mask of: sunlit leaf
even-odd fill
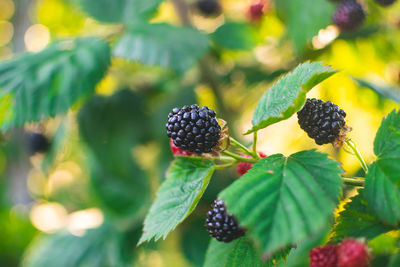
[[[27,53],[9,61],[0,64],[0,128],[5,129],[22,125],[26,122],[36,122],[65,112],[80,99],[93,93],[95,86],[102,78],[110,63],[110,53],[108,43],[96,38],[83,38],[70,41],[62,41],[54,43],[41,52],[34,54]]]
[[[167,173],[167,178],[161,186],[157,194],[157,196],[145,220],[143,234],[138,244],[153,239],[157,240],[162,237],[164,238],[193,211],[203,194],[207,186],[214,171],[214,166],[211,161],[200,158],[178,157],[171,165]]]
[[[374,84],[370,82],[363,80],[355,78],[353,78],[359,85],[359,86],[371,89],[380,95],[381,95],[399,103],[400,103],[400,88],[391,87],[386,85],[382,85]]]
[[[315,86],[336,73],[336,70],[324,65],[320,62],[315,62],[313,63],[307,62],[300,65],[290,73],[281,78],[269,89],[265,93],[259,101],[253,115],[252,123],[254,127],[245,134],[247,134],[266,127],[274,123],[287,119],[302,108],[306,100],[306,93],[312,89]]]
[[[139,62],[146,65],[157,65],[163,67],[170,68],[178,72],[182,73],[194,64],[206,51],[208,47],[208,41],[206,36],[196,29],[187,27],[177,27],[167,24],[144,24],[133,28],[122,37],[115,45],[113,53],[115,56]]]
[[[341,180],[340,175],[341,171],[336,162],[330,159],[324,154],[312,150],[295,153],[287,158],[280,154],[276,154],[260,160],[251,170],[222,192],[220,196],[226,203],[229,212],[237,217],[240,225],[247,228],[246,235],[252,238],[262,249],[264,253],[273,253],[281,248],[298,242],[315,233],[328,223],[341,192]]]
[[[80,3],[84,11],[97,20],[104,22],[112,23],[121,22],[129,23],[142,17],[154,11],[163,0],[99,0],[94,1],[92,0],[79,0]]]

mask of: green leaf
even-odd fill
[[[386,175],[382,170],[377,163],[373,163],[369,168],[369,170],[366,176],[366,182],[365,186],[368,204],[369,208],[382,220],[386,223],[392,225],[397,225],[400,221],[400,197],[399,186],[392,181],[392,177]]]
[[[372,211],[376,213],[383,221],[391,225],[397,225],[400,221],[400,163],[400,112],[392,111],[382,122],[375,139],[374,146],[374,151],[378,158],[376,162],[371,165],[366,177],[366,185],[365,185],[368,204]]]
[[[336,162],[328,158],[326,154],[319,153],[314,150],[309,150],[296,153],[287,158],[280,154],[276,154],[260,160],[252,169],[220,194],[220,198],[225,200],[229,212],[237,217],[240,224],[247,228],[247,235],[255,240],[265,253],[271,254],[282,248],[298,242],[317,232],[328,223],[340,195],[342,185],[340,176],[341,170]]]
[[[228,243],[219,242],[213,238],[209,245],[206,256],[204,267],[229,267],[233,266],[238,267],[252,266],[253,267],[261,267],[274,266],[272,263],[272,257],[269,261],[265,262],[261,261],[261,256],[254,247],[252,243],[244,237],[243,237]],[[281,258],[276,257],[277,260]]]
[[[170,231],[174,230],[176,226],[182,222],[195,208],[206,188],[214,171],[214,166],[211,161],[200,158],[178,157],[172,164],[168,170],[166,179],[158,191],[157,196],[145,220],[143,234],[139,242],[139,245],[145,241],[149,241],[153,238],[157,240],[162,237],[165,238]]]
[[[92,186],[101,203],[111,212],[116,215],[131,216],[139,216],[141,211],[144,214],[150,201],[150,186],[146,175],[132,159],[132,153],[131,149],[136,145],[145,140],[145,137],[149,135],[144,129],[147,129],[147,119],[144,113],[143,100],[139,95],[127,90],[122,90],[109,97],[96,96],[84,106],[80,111],[78,115],[79,128],[81,136],[93,153],[88,159],[91,167],[91,180]]]
[[[41,52],[34,54],[27,53],[14,59],[0,64],[0,127],[5,130],[15,126],[21,126],[26,122],[37,122],[50,116],[52,117],[65,112],[80,99],[93,93],[95,86],[102,78],[110,63],[110,53],[108,43],[96,38],[82,38],[71,41],[62,41],[54,43]]]
[[[257,40],[257,34],[254,29],[254,28],[247,24],[235,22],[227,22],[221,26],[213,33],[211,35],[212,40],[218,45],[224,48],[235,50],[249,50],[255,47]]]
[[[194,64],[206,51],[208,47],[208,41],[206,36],[196,29],[187,27],[177,27],[166,24],[146,24],[132,29],[121,38],[115,45],[113,53],[115,56],[139,62],[146,65],[158,65],[162,67],[170,68],[180,73],[182,73]]]
[[[266,127],[272,124],[286,119],[292,116],[296,112],[300,110],[306,101],[306,93],[312,89],[315,86],[336,73],[336,71],[327,66],[325,66],[320,62],[315,62],[313,63],[307,62],[300,65],[292,72],[279,79],[277,83],[272,88],[268,89],[259,101],[253,115],[252,123],[254,127],[245,134],[247,134]]]
[[[392,86],[386,85],[378,85],[364,80],[358,79],[353,77],[353,81],[354,79],[360,87],[364,87],[370,89],[374,91],[380,95],[388,98],[399,103],[400,103],[400,88],[390,87]]]
[[[123,22],[128,23],[155,11],[158,6],[163,0],[95,0],[97,1],[89,0],[79,0],[80,3],[84,11],[97,20],[103,22],[112,23]]]
[[[296,0],[280,0],[275,2],[277,11],[281,18],[287,26],[287,34],[293,41],[296,49],[299,53],[306,48],[308,42],[310,42],[312,38],[318,34],[319,30],[326,27],[332,23],[331,19],[336,5],[326,0],[304,0],[300,1]]]
[[[345,210],[341,212],[338,218],[337,223],[334,229],[334,240],[339,241],[343,239],[348,237],[359,238],[363,237],[369,239],[371,239],[383,233],[393,230],[393,228],[385,225],[381,222],[377,216],[370,212],[367,207],[367,203],[365,198],[365,194],[364,190],[360,189],[357,195],[351,198],[351,202],[347,203],[344,207]]]
[[[65,231],[50,235],[40,235],[30,246],[24,256],[22,267],[60,267],[83,266],[99,267],[108,266],[132,266],[130,254],[123,250],[122,245],[122,235],[109,225],[104,225],[98,228],[89,230],[82,236],[75,236],[70,233]]]
[[[396,253],[398,254],[393,255],[388,266],[389,267],[396,267],[400,266],[400,252]]]

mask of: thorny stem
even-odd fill
[[[368,168],[364,160],[356,146],[354,142],[350,139],[347,139],[346,138],[345,143],[352,151],[360,163],[361,166],[365,172],[366,173],[368,172]]]
[[[358,186],[363,187],[365,184],[365,180],[360,179],[356,178],[350,178],[342,177],[342,180],[344,184],[354,186]]]
[[[260,158],[259,154],[257,152],[257,133],[259,132],[255,131],[253,135],[253,144],[252,149],[253,147],[253,156],[257,156],[255,157]]]
[[[219,170],[231,167],[239,163],[239,162],[235,160],[236,161],[234,161],[230,163],[218,165],[215,165],[215,169]]]
[[[242,162],[256,163],[259,160],[254,158],[249,158],[243,157],[234,153],[233,153],[229,151],[222,151],[224,152],[220,152],[223,154],[237,160],[237,161]]]

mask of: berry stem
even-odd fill
[[[356,157],[360,163],[361,166],[365,172],[366,173],[368,172],[368,168],[356,145],[355,144],[351,139],[346,139],[345,142],[345,144],[349,147]]]
[[[349,178],[343,177],[342,178],[343,183],[347,185],[363,187],[365,185],[365,181],[360,179],[353,178]]]
[[[258,159],[250,158],[243,157],[234,153],[227,151],[222,151],[224,152],[220,152],[223,154],[230,157],[235,159],[240,162],[244,162],[255,163],[259,160]]]
[[[219,170],[231,167],[237,164],[239,162],[235,160],[236,161],[232,161],[234,162],[219,165],[215,165],[215,169],[218,170]]]
[[[257,152],[257,137],[258,131],[255,131],[253,137],[253,145],[252,147],[253,151],[252,155],[253,153],[253,157],[255,157],[260,158],[259,154]]]
[[[254,157],[253,152],[250,150],[245,146],[238,141],[232,137],[229,137],[230,139],[231,144],[234,145],[235,145],[241,148],[245,153]]]

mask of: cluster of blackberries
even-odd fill
[[[220,4],[217,0],[199,0],[196,2],[196,6],[198,10],[203,16],[207,17],[212,16],[216,16],[220,14],[222,10],[222,8]]]
[[[209,234],[213,237],[222,242],[229,242],[244,235],[245,233],[245,228],[240,227],[236,219],[233,215],[228,215],[225,204],[223,200],[215,200],[211,210],[207,214],[206,224]]]
[[[197,153],[198,154],[211,152],[213,148],[217,145],[220,137],[221,128],[217,121],[215,112],[207,107],[200,107],[197,105],[193,105],[189,106],[185,106],[180,109],[175,107],[168,116],[168,121],[166,125],[167,133],[168,137],[172,138],[174,145],[184,150]]]
[[[341,130],[345,125],[345,119],[346,115],[345,111],[341,109],[336,105],[329,101],[324,103],[322,100],[312,99],[307,99],[306,103],[302,109],[297,113],[298,117],[298,122],[300,126],[309,136],[309,137],[313,138],[318,145],[321,145],[334,142],[337,137],[338,137]]]

